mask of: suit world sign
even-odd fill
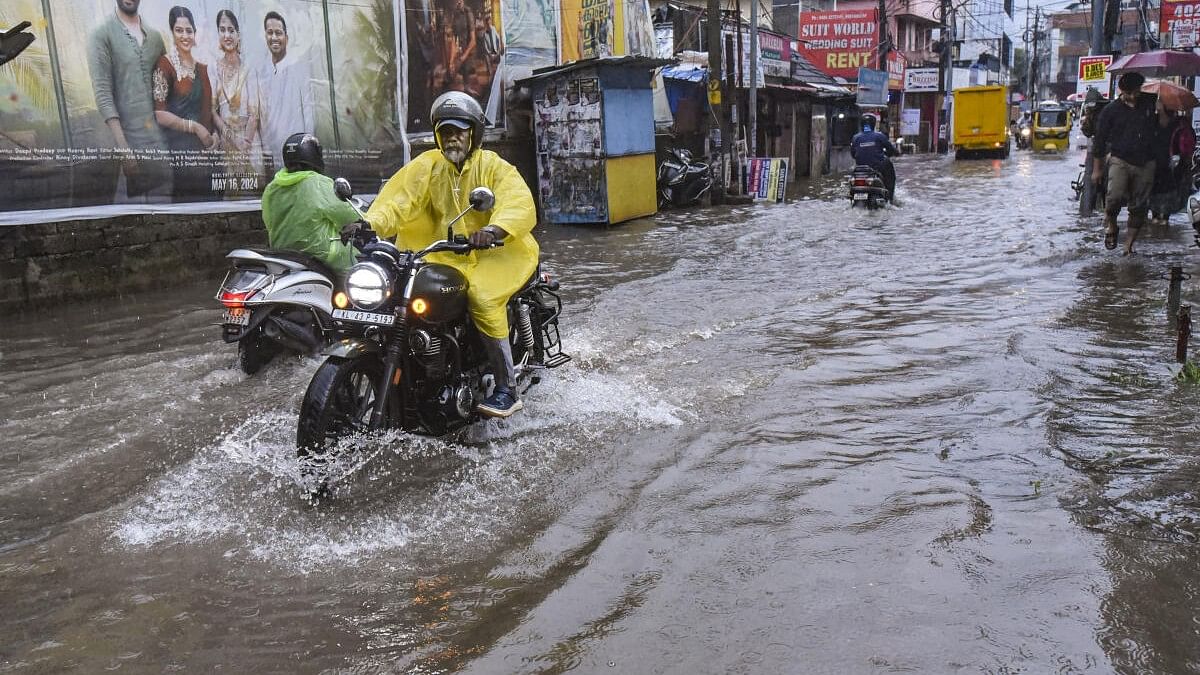
[[[878,68],[877,51],[878,25],[876,9],[864,10],[847,10],[824,12],[804,12],[800,13],[799,38],[799,51],[821,71],[831,76],[839,76],[853,81],[857,76],[859,68]]]

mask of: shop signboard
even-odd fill
[[[1088,88],[1095,88],[1107,96],[1111,76],[1108,71],[1113,59],[1112,55],[1099,55],[1095,56],[1080,56],[1078,68],[1077,93],[1086,93]]]
[[[856,103],[860,106],[877,107],[886,106],[888,101],[888,72],[866,68],[859,68],[857,79],[858,86]]]
[[[798,49],[815,67],[828,75],[852,79],[856,77],[859,68],[878,68],[877,46],[878,32],[877,9],[853,9],[836,11],[800,12]]]
[[[905,78],[906,61],[902,54],[896,51],[890,51],[887,56],[888,90],[903,90]]]
[[[940,90],[939,83],[939,68],[910,68],[905,70],[904,75],[904,92],[909,93],[936,92]]]
[[[1200,0],[1163,0],[1161,4],[1160,21],[1159,25],[1161,34],[1165,37],[1170,35],[1171,41],[1171,46],[1177,48],[1189,48],[1200,46],[1197,33],[1200,32]]]

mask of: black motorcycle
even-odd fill
[[[662,209],[674,207],[684,207],[696,204],[713,186],[713,178],[708,164],[692,160],[690,152],[684,149],[670,147],[664,151],[665,155],[659,165],[657,173],[658,207]]]
[[[480,187],[470,192],[470,206],[448,224],[446,238],[418,251],[405,251],[378,237],[364,224],[355,236],[361,255],[346,277],[345,292],[335,294],[333,314],[341,339],[323,352],[328,357],[313,376],[301,405],[297,435],[298,455],[303,473],[318,480],[317,490],[323,489],[325,455],[334,442],[353,433],[393,428],[434,436],[454,431],[478,419],[474,403],[487,395],[489,361],[479,335],[467,311],[467,280],[456,268],[424,260],[436,251],[466,254],[475,249],[463,235],[454,236],[453,225],[471,210],[489,211],[496,200],[490,189]],[[510,339],[520,390],[537,383],[537,371],[564,365],[571,357],[562,352],[558,322],[562,307],[557,283],[538,270],[509,301]],[[354,205],[349,183],[342,178],[336,181],[337,196]]]
[[[876,169],[867,165],[856,165],[849,178],[850,199],[852,207],[865,206],[869,209],[883,208],[889,201],[890,195],[882,176]]]

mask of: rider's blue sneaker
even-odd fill
[[[477,406],[477,411],[486,416],[493,417],[508,417],[523,408],[523,402],[507,387],[496,387],[494,393]]]

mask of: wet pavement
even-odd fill
[[[218,337],[214,284],[41,311],[0,324],[0,636],[0,673],[84,672],[713,673],[1022,672],[1200,673],[1200,500],[1195,491],[1200,387],[1174,380],[1174,338],[1165,316],[1168,267],[1196,267],[1185,221],[1147,229],[1133,258],[1104,250],[1098,218],[1080,220],[1068,195],[1081,156],[1033,157],[1021,151],[1005,162],[918,157],[900,161],[902,207],[874,213],[850,209],[837,181],[816,184],[814,199],[670,214],[609,229],[541,228],[546,264],[565,285],[565,343],[576,359],[528,393],[525,413],[448,440],[389,435],[363,448],[363,466],[328,503],[302,501],[292,447],[298,404],[317,359],[283,361],[248,379]],[[1197,304],[1197,285],[1187,280],[1182,302]]]

